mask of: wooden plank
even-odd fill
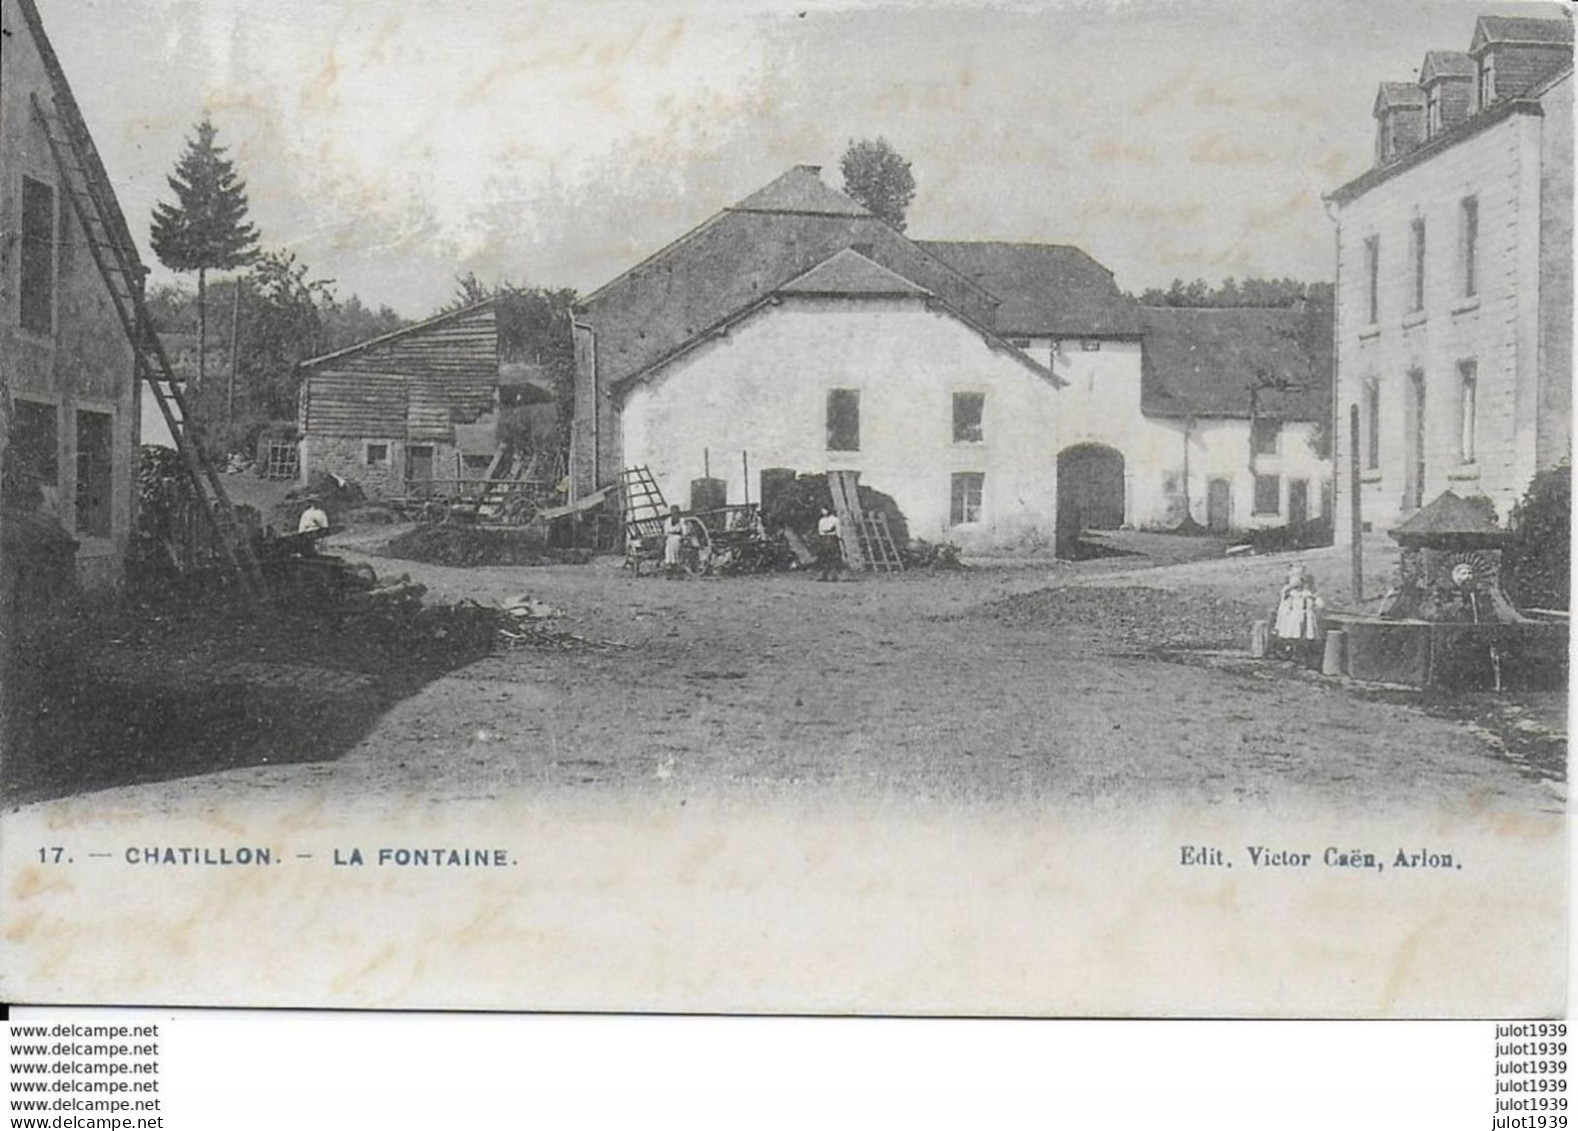
[[[869,568],[869,562],[864,549],[862,535],[863,522],[858,500],[858,473],[847,471],[828,471],[827,477],[835,513],[839,520],[839,534],[846,562],[851,568],[863,570]]]

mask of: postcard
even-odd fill
[[[1534,1017],[1565,1011],[1568,944],[1567,741],[1572,345],[1572,16],[1559,4],[1335,3],[623,3],[5,0],[0,92],[1,410],[0,1001],[47,1004],[1032,1017]]]

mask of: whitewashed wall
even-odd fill
[[[894,497],[918,537],[980,548],[1050,543],[1055,526],[1059,391],[1053,383],[961,321],[913,299],[791,299],[766,307],[632,387],[624,397],[620,423],[624,464],[649,465],[668,499],[685,501],[691,480],[702,476],[706,449],[713,476],[726,481],[730,503],[746,499],[740,454],[749,454],[751,500],[759,498],[759,471],[783,466],[807,473],[843,468],[861,472],[861,482]],[[860,390],[860,451],[826,450],[826,396],[834,387]],[[983,511],[980,523],[950,526],[951,478],[956,471],[984,474]],[[985,393],[982,442],[953,442],[952,395],[956,392]]]
[[[1425,502],[1449,488],[1460,494],[1490,496],[1503,519],[1536,470],[1539,403],[1537,365],[1541,120],[1533,115],[1514,115],[1383,182],[1342,208],[1340,215],[1337,397],[1340,425],[1339,541],[1348,537],[1347,488],[1350,405],[1367,414],[1366,385],[1373,381],[1379,389],[1380,462],[1361,473],[1363,519],[1377,531],[1392,528],[1411,511],[1404,498],[1409,479],[1410,372],[1419,371],[1425,379]],[[1478,377],[1476,459],[1468,464],[1459,457],[1458,364],[1474,360]],[[1464,297],[1459,264],[1459,206],[1466,196],[1478,197],[1477,295]],[[1410,225],[1417,217],[1425,220],[1427,257],[1424,311],[1413,312]],[[1368,316],[1365,240],[1379,237],[1379,317],[1372,323]],[[1364,456],[1368,419],[1362,419],[1360,453]]]

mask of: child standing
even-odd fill
[[[1279,651],[1290,658],[1312,665],[1318,658],[1320,632],[1318,612],[1322,605],[1311,570],[1300,562],[1290,567],[1287,579],[1282,588],[1274,624],[1274,633],[1278,641]]]

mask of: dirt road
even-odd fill
[[[1560,811],[1563,787],[1499,751],[1482,732],[1402,703],[1377,701],[1270,666],[1200,660],[1196,648],[1242,647],[1257,605],[1208,597],[1192,565],[1189,586],[1161,592],[1167,569],[1142,574],[1030,569],[904,575],[825,585],[801,575],[679,581],[631,578],[608,559],[580,567],[451,569],[369,557],[383,576],[405,572],[429,586],[430,599],[493,601],[526,592],[563,610],[556,627],[615,646],[564,651],[513,649],[451,672],[394,704],[359,741],[334,760],[240,769],[139,789],[138,805],[155,804],[162,790],[190,801],[209,794],[236,800],[255,790],[281,801],[297,791],[320,802],[381,796],[482,800],[512,791],[590,794],[660,791],[668,797],[763,796],[1058,802],[1105,809],[1156,801],[1213,806],[1289,806],[1334,811],[1395,809]],[[1057,601],[1031,595],[1051,584],[1081,586]]]

